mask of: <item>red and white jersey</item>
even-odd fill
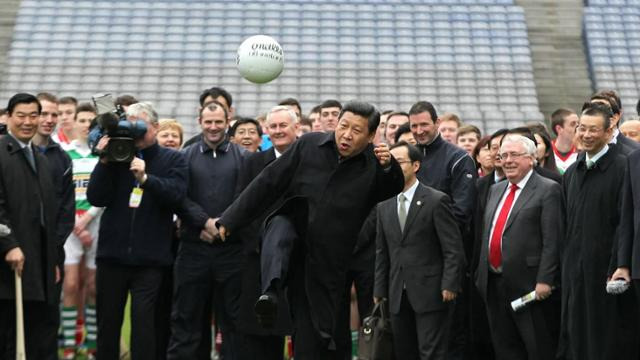
[[[561,154],[558,150],[555,145],[555,139],[552,143],[552,147],[554,154],[556,165],[559,171],[562,175],[566,171],[568,167],[576,161],[578,153],[573,145],[570,151],[566,154]]]
[[[59,127],[56,132],[53,134],[51,138],[63,148],[63,150],[67,150],[71,147],[70,143],[72,142],[71,141],[64,133]]]

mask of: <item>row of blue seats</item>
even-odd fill
[[[391,5],[444,5],[451,6],[462,5],[509,6],[514,5],[514,0],[219,0],[219,4],[231,3],[284,4],[329,4],[356,4],[358,3],[370,5],[386,4]],[[164,6],[180,6],[185,7],[196,6],[207,6],[208,3],[201,0],[182,0],[178,4],[173,0],[140,1],[136,3],[130,3],[119,1],[51,1],[25,0],[23,6],[28,7],[47,6],[51,7],[55,6],[68,7],[76,6],[81,7],[88,7],[93,6],[109,8],[112,3],[115,6],[132,8],[150,6],[154,4],[168,4]]]

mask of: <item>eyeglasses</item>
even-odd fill
[[[577,130],[580,133],[585,133],[598,134],[604,130],[603,128],[595,127],[590,127],[582,126],[582,125],[578,127]]]
[[[521,153],[517,153],[511,152],[513,153],[505,153],[499,154],[499,158],[502,160],[507,160],[509,157],[515,160],[522,157],[526,155],[528,155],[529,154],[525,152]]]
[[[400,164],[409,163],[413,163],[412,162],[411,160],[404,160],[402,161],[396,161]]]

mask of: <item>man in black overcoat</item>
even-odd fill
[[[367,215],[375,204],[396,194],[402,190],[404,181],[400,166],[391,156],[385,144],[374,149],[371,144],[379,121],[379,112],[370,104],[355,101],[345,105],[341,112],[335,133],[314,133],[303,136],[281,157],[265,168],[262,172],[224,213],[218,222],[223,239],[231,232],[245,226],[261,214],[278,198],[304,197],[308,204],[308,216],[305,224],[298,224],[297,228],[305,228],[306,232],[295,243],[306,250],[291,258],[291,274],[295,275],[288,285],[294,324],[294,345],[297,359],[331,359],[335,349],[334,334],[337,309],[343,290],[346,272],[360,228]],[[265,239],[262,247],[264,252],[277,252],[278,241],[270,242]],[[283,274],[287,275],[287,268],[283,267]]]
[[[635,291],[637,305],[636,309],[640,308],[640,182],[637,180],[640,176],[640,149],[631,153],[627,159],[627,170],[624,180],[620,226],[617,237],[616,260],[617,271],[612,275],[612,279],[623,279],[628,282],[632,282],[632,287]]]
[[[462,233],[466,259],[471,256],[473,244],[473,233],[470,226],[475,206],[476,194],[475,182],[477,177],[475,162],[464,150],[444,140],[438,131],[441,121],[433,104],[426,101],[419,101],[412,106],[409,112],[411,130],[419,148],[423,154],[422,164],[417,175],[420,182],[425,185],[445,193],[451,198],[453,212]],[[471,289],[471,283],[469,275],[469,268],[464,268],[463,272],[465,276],[462,289],[459,294],[454,305],[453,320],[450,333],[448,356],[449,360],[458,360],[465,359],[470,351],[468,346],[469,332],[468,321],[469,317],[468,294]]]
[[[609,144],[615,146],[620,154],[627,156],[631,154],[634,150],[640,149],[640,144],[627,137],[619,131],[619,127],[622,116],[622,106],[620,98],[614,90],[600,90],[591,96],[590,103],[600,103],[609,106],[612,112],[611,124],[612,130],[609,140]]]
[[[629,306],[628,298],[630,293],[615,296],[606,293],[606,281],[611,274],[610,265],[612,249],[620,217],[621,190],[626,166],[625,157],[619,154],[615,147],[608,145],[612,130],[611,121],[612,113],[610,107],[592,103],[582,113],[577,131],[579,140],[584,150],[565,173],[563,186],[566,205],[566,236],[561,256],[562,272],[562,321],[559,353],[569,359],[593,360],[604,359],[636,359],[636,337],[634,309]]]
[[[43,359],[52,357],[50,344],[42,339],[47,339],[51,330],[46,321],[52,304],[56,303],[56,284],[60,279],[60,270],[58,264],[59,248],[63,245],[56,233],[56,217],[58,212],[53,183],[47,160],[30,142],[35,134],[41,107],[37,99],[33,95],[21,93],[12,97],[7,108],[9,113],[8,126],[9,134],[0,138],[0,253],[4,260],[0,265],[0,358],[8,359],[15,358],[16,333],[14,269],[22,274],[26,353],[29,359]]]
[[[504,128],[496,131],[491,136],[488,144],[494,164],[494,171],[476,180],[476,199],[473,220],[474,242],[471,257],[468,262],[470,263],[469,270],[474,271],[477,269],[482,239],[482,232],[484,213],[489,191],[492,185],[505,179],[502,169],[501,159],[498,156],[502,139],[507,133],[508,129]],[[475,286],[470,286],[470,346],[472,358],[480,360],[490,358],[494,358],[494,352],[490,334],[487,316],[484,301]],[[471,279],[475,279],[475,274],[471,273]]]

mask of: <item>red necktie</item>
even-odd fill
[[[508,218],[508,216],[513,204],[518,186],[512,183],[510,190],[500,211],[491,236],[489,252],[489,262],[493,268],[498,269],[501,265],[502,261],[501,246],[503,232]]]

